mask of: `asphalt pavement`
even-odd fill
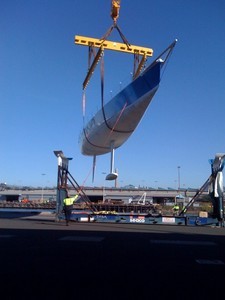
[[[67,227],[64,222],[56,223],[52,215],[41,215],[21,218],[0,218],[0,255],[1,259],[0,272],[1,295],[3,300],[14,299],[143,299],[163,299],[167,298],[176,299],[211,299],[225,296],[225,228],[209,227],[130,224],[90,223],[77,223],[73,222]]]

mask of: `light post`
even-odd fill
[[[180,189],[180,166],[176,167],[178,168],[178,192]]]
[[[103,188],[103,204],[105,201],[105,179],[104,177]],[[102,172],[103,175],[107,174],[105,173],[107,172]]]
[[[42,179],[42,194],[41,199],[43,203],[43,189],[44,183]],[[40,175],[44,176],[47,174],[43,173]]]

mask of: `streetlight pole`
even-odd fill
[[[103,188],[103,204],[105,201],[105,179],[104,177]],[[105,173],[107,172],[102,172],[103,175],[107,174]]]
[[[178,168],[178,192],[180,189],[180,166],[176,167]]]
[[[44,183],[42,179],[42,194],[41,199],[43,203],[43,189]],[[47,174],[43,173],[40,175],[44,176]]]

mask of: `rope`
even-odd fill
[[[120,113],[118,118],[115,123],[113,127],[110,126],[107,121],[104,106],[104,61],[102,57],[101,62],[101,98],[102,110],[104,121],[106,125],[111,132],[110,133],[111,136],[112,132],[112,131],[122,133],[129,133],[133,132],[133,130],[129,131],[126,131],[116,130],[115,127],[121,117],[123,112],[127,105],[127,101],[125,104]]]
[[[85,179],[83,180],[82,185],[83,186],[85,186],[85,184],[90,175],[93,168],[92,166],[89,170],[89,171]]]
[[[114,125],[109,134],[107,139],[111,136],[112,132],[120,132],[124,133],[125,132],[115,130],[114,128],[115,128],[117,124],[120,119],[120,117],[121,117],[123,112],[125,109],[127,105],[127,101],[124,105],[124,106],[121,111]],[[104,146],[106,143],[105,141],[105,143]]]
[[[86,104],[86,96],[85,91],[83,91],[82,100],[82,109],[83,123],[83,127],[84,129],[85,118]]]

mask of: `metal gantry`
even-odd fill
[[[69,161],[73,159],[71,158],[65,157],[63,152],[61,150],[53,151],[56,156],[58,160],[58,166],[57,185],[56,206],[56,221],[59,221],[61,214],[62,216],[63,206],[63,201],[66,196],[67,198],[68,192],[68,184],[70,183],[74,189],[80,196],[82,200],[92,212],[96,211],[95,207],[91,202],[88,197],[85,193],[83,189],[77,182],[74,178],[69,171]]]

